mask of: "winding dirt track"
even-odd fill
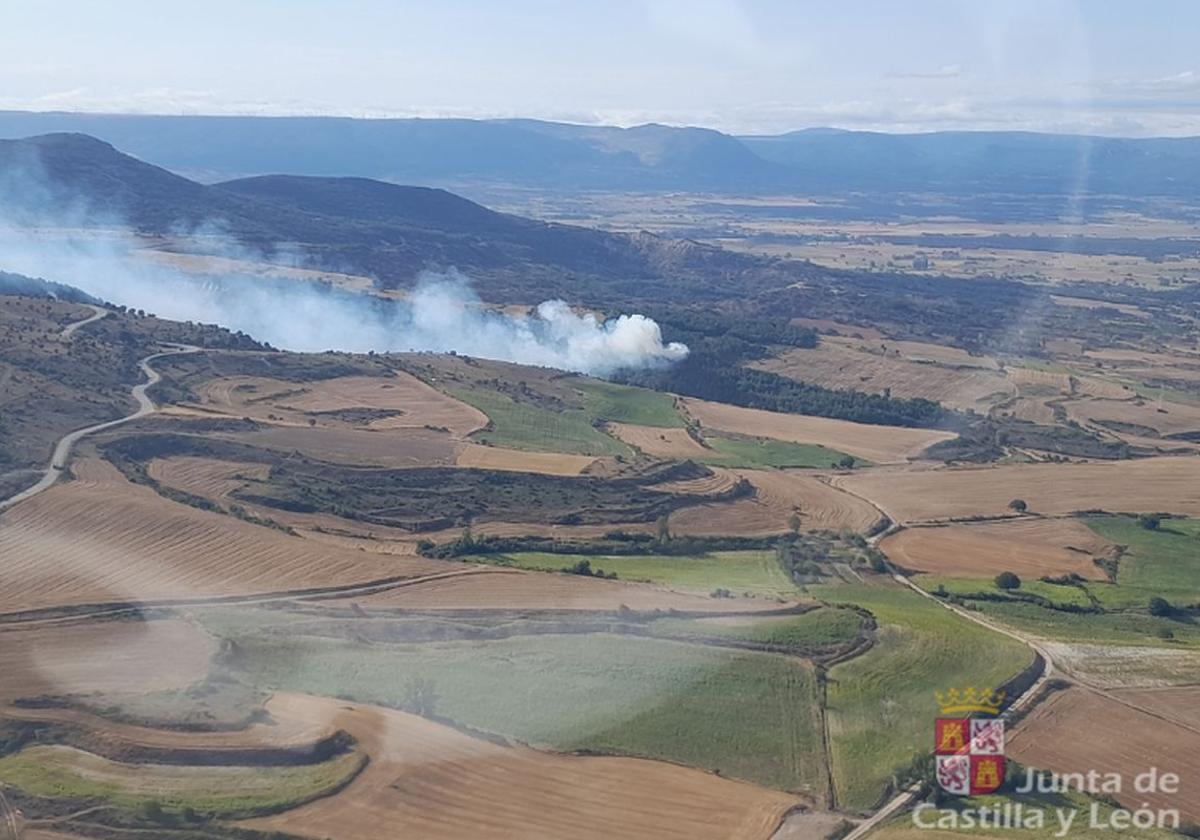
[[[161,375],[151,367],[150,362],[167,356],[198,352],[201,348],[189,345],[163,343],[172,349],[149,355],[139,361],[139,367],[146,376],[146,381],[131,388],[131,395],[138,405],[137,411],[124,417],[72,431],[59,440],[41,479],[34,485],[0,502],[0,510],[4,510],[41,493],[56,483],[69,459],[74,445],[84,437],[146,416],[156,411],[157,407],[146,392],[161,380]],[[60,335],[67,340],[80,328],[107,316],[110,312],[101,307],[88,305],[94,312],[88,318],[69,324]]]

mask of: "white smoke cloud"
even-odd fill
[[[527,314],[510,315],[490,309],[479,300],[466,277],[458,272],[423,274],[407,300],[385,300],[296,280],[273,280],[238,274],[197,276],[135,257],[144,245],[129,234],[36,229],[0,222],[0,269],[65,283],[104,300],[176,320],[212,323],[245,333],[281,349],[310,352],[329,350],[364,352],[426,351],[450,352],[604,376],[622,368],[646,368],[666,365],[684,358],[689,348],[679,343],[664,343],[658,323],[646,316],[633,314],[602,320],[590,314],[577,315],[563,300],[546,301]],[[220,242],[221,258],[261,263],[262,255],[250,254],[209,231],[203,231],[206,246]],[[285,253],[273,256],[273,261],[296,265],[301,260]]]

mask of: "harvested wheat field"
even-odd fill
[[[671,514],[669,525],[674,533],[693,536],[767,536],[789,532],[791,517],[799,513],[802,531],[847,529],[864,533],[881,518],[879,512],[867,502],[834,488],[810,472],[790,471],[731,470],[730,473],[748,481],[754,488],[754,496],[727,502],[715,502],[684,508]]]
[[[752,367],[828,388],[847,389],[878,393],[888,390],[897,398],[922,398],[935,401],[954,409],[985,411],[992,405],[1016,394],[1015,386],[998,370],[980,365],[979,360],[968,357],[972,364],[952,366],[907,358],[890,342],[866,344],[855,340],[825,339],[816,349],[790,349],[775,358],[754,363]]]
[[[990,578],[1003,571],[1010,571],[1025,579],[1075,574],[1087,579],[1106,581],[1106,574],[1092,559],[1109,555],[1116,548],[1077,520],[1068,519],[1024,519],[1015,521],[909,528],[885,539],[880,546],[894,563],[909,570],[953,577]]]
[[[1070,418],[1084,424],[1096,424],[1106,427],[1119,434],[1126,432],[1147,434],[1154,433],[1162,436],[1200,432],[1200,407],[1142,399],[1122,400],[1093,399],[1065,401],[1062,405]]]
[[[558,476],[578,476],[594,464],[597,459],[592,456],[527,451],[465,443],[461,449],[455,462],[457,466],[478,469],[535,473]]]
[[[1136,460],[1060,464],[1022,464],[975,468],[867,470],[832,477],[832,483],[871,500],[897,522],[908,523],[985,516],[1007,516],[1009,501],[1018,498],[1026,500],[1032,513],[1055,515],[1092,510],[1115,512],[1166,512],[1200,516],[1200,457],[1158,457]]]
[[[258,722],[241,729],[223,729],[207,731],[153,728],[115,721],[72,708],[25,708],[14,706],[0,706],[0,720],[62,724],[83,735],[89,750],[117,760],[136,760],[137,755],[149,752],[205,752],[204,764],[232,764],[247,763],[251,753],[267,750],[300,753],[312,752],[338,733],[328,722],[295,718]],[[227,753],[227,758],[213,755]]]
[[[1065,373],[1014,366],[1005,368],[1005,374],[1010,381],[1016,385],[1022,394],[1043,395],[1067,395],[1071,393],[1070,376]]]
[[[612,422],[607,425],[608,431],[624,442],[653,457],[666,459],[681,460],[713,457],[713,451],[703,446],[690,436],[686,429],[645,426]]]
[[[213,500],[224,500],[234,491],[246,485],[248,480],[263,480],[269,472],[269,465],[244,462],[235,462],[188,456],[175,456],[168,458],[155,458],[147,465],[147,475],[164,486]]]
[[[1001,416],[1010,416],[1017,419],[1048,426],[1055,425],[1058,421],[1049,399],[1043,396],[1044,397],[1021,397],[994,409],[994,414]],[[1062,397],[1055,397],[1050,399],[1059,399]]]
[[[321,425],[361,426],[373,429],[419,428],[427,426],[443,428],[460,437],[483,428],[489,420],[483,413],[427,385],[409,374],[398,373],[390,377],[353,376],[301,383],[261,377],[235,376],[211,380],[198,389],[201,399],[200,407],[237,417],[250,417],[260,421],[307,425],[310,419]]]
[[[699,421],[704,427],[746,436],[768,438],[799,443],[817,444],[877,463],[902,462],[916,457],[931,445],[956,437],[953,433],[943,431],[864,424],[826,418],[781,413],[741,407],[683,397],[681,401],[689,415]]]
[[[679,495],[692,495],[704,497],[713,497],[729,493],[735,490],[744,479],[735,470],[712,467],[710,475],[700,478],[680,480],[653,485],[650,489],[661,492]]]
[[[365,430],[361,429],[299,426],[273,426],[250,432],[220,434],[215,436],[253,446],[287,452],[297,451],[314,459],[354,465],[399,468],[452,465],[463,445],[448,433],[424,429]]]
[[[355,736],[372,758],[367,768],[343,792],[275,816],[242,822],[245,827],[334,840],[392,840],[399,836],[436,840],[469,837],[479,840],[511,840],[515,838],[564,838],[605,840],[679,838],[683,840],[767,840],[789,810],[802,803],[795,797],[671,764],[628,758],[568,756],[492,744],[420,717],[386,709],[298,695],[278,695],[268,706],[274,717],[324,721]]]
[[[0,627],[0,701],[43,696],[100,692],[147,692],[183,689],[205,678],[217,648],[214,640],[192,623],[179,620],[115,621]]]
[[[1009,738],[1007,754],[1024,765],[1060,773],[1120,773],[1126,781],[1123,792],[1114,795],[1125,807],[1137,809],[1147,802],[1152,809],[1178,809],[1185,822],[1200,823],[1200,733],[1131,708],[1088,689],[1073,687],[1052,694],[1034,709],[1016,728]],[[1176,773],[1181,781],[1178,794],[1142,793],[1133,790],[1132,780],[1136,775],[1155,767],[1162,773]]]
[[[147,487],[130,484],[114,467],[98,459],[84,458],[74,465],[75,481],[55,487],[8,510],[0,520],[0,555],[7,560],[0,569],[0,612],[134,601],[189,600],[325,588],[393,578],[413,577],[445,571],[445,563],[414,558],[388,557],[322,547],[279,531],[169,501]]]
[[[885,339],[877,343],[890,354],[896,354],[907,360],[921,362],[930,362],[955,367],[976,367],[982,369],[999,370],[1000,366],[996,359],[990,356],[971,355],[968,351],[959,348],[925,342]],[[856,342],[860,345],[864,342]]]
[[[608,580],[568,574],[485,567],[469,567],[478,573],[436,579],[398,587],[369,596],[325,601],[321,603],[340,606],[352,603],[366,609],[446,610],[488,610],[617,611],[624,607],[637,611],[675,610],[694,613],[746,612],[780,609],[779,602],[768,599],[727,598],[716,599],[681,593],[647,584]]]

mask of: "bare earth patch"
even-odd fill
[[[894,562],[906,569],[954,577],[989,578],[1003,571],[1010,571],[1026,579],[1075,574],[1087,579],[1106,581],[1106,574],[1092,559],[1110,553],[1115,547],[1078,521],[1065,519],[1028,519],[1003,522],[912,528],[901,531],[883,541],[881,547]]]

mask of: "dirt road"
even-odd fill
[[[84,437],[146,416],[156,411],[157,407],[146,392],[161,380],[161,375],[150,366],[152,361],[166,356],[197,352],[201,349],[190,345],[163,343],[170,349],[149,355],[139,361],[140,368],[146,377],[146,381],[131,388],[131,395],[138,405],[136,412],[124,417],[72,431],[58,441],[51,459],[40,480],[32,486],[0,502],[0,512],[44,491],[55,484],[65,468],[75,444]],[[90,306],[96,312],[87,318],[69,325],[61,333],[61,337],[68,338],[79,328],[107,316],[109,311],[97,306]]]

